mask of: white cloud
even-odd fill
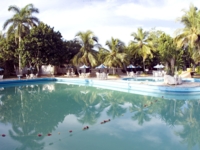
[[[159,143],[163,143],[162,142],[160,137],[153,136],[146,134],[148,135],[143,136],[143,138],[154,143],[161,144]]]
[[[163,20],[168,20],[172,21],[175,20],[182,15],[183,15],[182,9],[186,8],[187,10],[189,7],[190,2],[185,0],[167,0],[162,2],[164,3],[160,5],[156,5],[157,1],[152,1],[148,0],[148,1],[141,0],[140,3],[126,3],[118,7],[117,11],[116,9],[116,14],[118,15],[125,16],[138,20],[150,20],[154,19]],[[198,0],[197,2],[196,0],[195,2],[199,4]]]
[[[160,29],[171,35],[172,35],[175,30],[182,26],[179,24],[174,24],[175,20],[183,14],[182,9],[188,9],[191,2],[196,6],[200,6],[200,1],[196,0],[191,1],[187,0],[163,0],[159,1],[155,0],[127,0],[123,1],[117,0],[76,0],[72,1],[68,0],[53,0],[49,1],[45,0],[36,0],[32,2],[32,0],[8,0],[0,2],[1,7],[0,14],[0,26],[3,26],[5,20],[12,17],[13,13],[7,10],[10,5],[16,5],[21,8],[30,3],[34,4],[35,7],[39,9],[40,13],[34,15],[40,19],[40,20],[54,28],[56,31],[60,31],[64,39],[70,40],[74,38],[76,33],[80,31],[84,32],[88,30],[93,31],[96,36],[100,39],[100,43],[104,46],[106,41],[111,39],[111,37],[118,38],[127,44],[133,38],[129,35],[133,32],[136,32],[138,27],[142,27],[144,30],[148,30],[156,26],[156,29]]]

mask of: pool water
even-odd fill
[[[0,87],[0,150],[18,149],[23,150],[29,149],[58,150],[68,149],[66,150],[109,150],[113,149],[118,150],[126,150],[135,149],[142,150],[179,149],[183,150],[192,149],[196,150],[200,148],[200,142],[199,138],[200,128],[200,101],[191,99],[179,100],[166,100],[161,97],[157,98],[151,96],[147,96],[92,87],[58,83],[46,83],[41,84],[29,84],[12,87]],[[88,125],[89,129],[83,129]]]

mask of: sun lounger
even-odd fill
[[[100,73],[98,72],[96,72],[96,76],[99,80],[100,77]]]
[[[29,79],[30,77],[27,73],[26,75],[26,79]]]

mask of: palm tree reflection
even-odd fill
[[[0,97],[3,104],[0,107],[0,121],[5,124],[9,123],[12,127],[9,131],[9,135],[12,139],[21,143],[21,146],[17,149],[37,149],[44,147],[45,143],[41,143],[45,136],[39,137],[36,135],[39,133],[46,135],[57,129],[59,123],[62,123],[67,117],[65,116],[72,114],[77,117],[78,123],[85,124],[94,125],[105,111],[111,120],[112,119],[119,117],[126,113],[130,113],[132,117],[123,119],[129,119],[136,120],[141,127],[146,122],[150,122],[152,117],[156,117],[171,127],[181,126],[183,130],[175,131],[175,135],[181,137],[183,143],[186,143],[190,149],[199,144],[200,146],[200,116],[199,101],[193,100],[184,101],[182,100],[168,100],[147,96],[139,95],[128,93],[125,94],[120,92],[102,89],[97,90],[93,87],[85,86],[63,85],[51,84],[50,89],[44,88],[43,85],[38,84],[33,86],[25,86],[5,88],[0,94],[4,96]],[[126,111],[129,106],[130,112]],[[124,105],[129,102],[129,105]],[[57,90],[50,90],[55,89]]]
[[[107,92],[106,96],[106,100],[109,104],[109,108],[107,112],[108,116],[110,116],[114,119],[115,117],[119,117],[126,112],[126,108],[124,108],[122,107],[125,101],[122,95],[118,93],[113,91],[108,91],[110,92]]]
[[[84,88],[83,86],[83,90],[80,86],[80,92],[76,94],[76,99],[78,99],[80,104],[81,104],[82,108],[82,110],[78,115],[77,113],[78,121],[81,122],[83,124],[88,124],[92,125],[96,123],[98,118],[100,117],[100,113],[98,109],[95,107],[99,102],[99,100],[97,98],[97,94],[94,90],[94,92],[87,89],[86,85]]]
[[[13,131],[11,130],[9,130],[9,134],[11,138],[23,144],[20,147],[16,148],[20,150],[33,149],[31,148],[37,149],[41,149],[41,147],[44,147],[45,142],[39,143],[42,141],[43,137],[39,138],[35,135],[37,135],[36,131],[32,130],[34,129],[29,130],[31,129],[27,126],[19,127],[15,125],[12,126]]]

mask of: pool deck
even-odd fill
[[[108,79],[99,79],[95,77],[84,78],[74,77],[67,77],[62,75],[60,76],[53,76],[55,77],[49,76],[41,76],[34,79],[27,79],[24,77],[19,80],[17,77],[15,78],[4,79],[0,81],[0,85],[8,85],[9,87],[8,83],[20,83],[22,82],[27,83],[31,83],[43,81],[49,81],[68,82],[78,84],[100,85],[101,87],[105,87],[125,89],[138,90],[139,87],[141,91],[156,92],[186,92],[184,93],[199,92],[200,94],[200,78],[184,78],[182,84],[176,85],[171,85],[165,84],[162,82],[139,81],[135,81],[121,80],[124,78],[129,78],[125,75],[122,75],[118,77],[108,77]],[[155,78],[152,76],[146,76],[148,78]],[[138,78],[143,77],[141,78],[145,78],[145,76],[140,76]]]
[[[161,82],[138,81],[134,81],[122,80],[123,78],[127,78],[127,76],[114,77],[110,77],[107,79],[98,79],[95,77],[85,78],[73,77],[73,78],[62,76],[57,76],[53,77],[49,76],[40,76],[40,77],[33,79],[29,79],[23,78],[20,80],[17,78],[4,79],[0,82],[0,86],[4,87],[7,86],[13,86],[18,85],[22,83],[27,84],[35,84],[47,81],[48,82],[54,81],[58,83],[65,84],[73,84],[81,86],[93,86],[93,87],[106,89],[137,94],[150,96],[159,97],[165,97],[165,99],[179,99],[181,100],[186,98],[191,99],[199,99],[200,89],[200,79],[194,78],[185,78],[183,79],[183,83],[179,85],[167,85]],[[152,76],[148,76],[147,78],[153,78]]]
[[[140,81],[130,81],[131,83],[136,84],[150,85],[154,86],[153,85],[157,86],[174,87],[200,87],[200,82],[184,82],[181,84],[177,85],[173,85],[165,84],[162,82],[156,82]],[[122,78],[129,78],[125,75],[121,75],[120,77],[107,77],[109,78],[105,80],[103,79],[99,79],[95,77],[91,77],[87,79],[89,79],[101,81],[106,81],[121,82],[123,81]],[[74,77],[78,79],[83,79],[85,78]],[[153,76],[146,76],[148,79],[149,77],[153,78]],[[72,79],[74,79],[74,78],[64,77],[64,78]],[[63,77],[63,76],[59,76],[58,78],[63,78]],[[141,76],[139,77],[144,77],[145,79],[145,76]],[[191,78],[191,80],[193,79],[195,78]],[[190,80],[189,78],[188,80]]]

